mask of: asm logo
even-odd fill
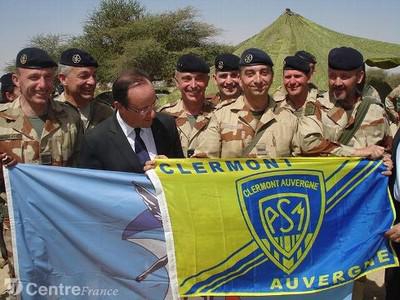
[[[311,170],[289,170],[285,171],[265,172],[239,179],[236,183],[238,198],[243,216],[252,235],[257,244],[274,264],[283,271],[288,274],[292,273],[301,263],[307,255],[317,237],[325,212],[325,187],[322,172]]]

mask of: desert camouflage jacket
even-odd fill
[[[205,156],[212,158],[255,157],[286,157],[291,156],[299,152],[298,142],[296,137],[297,123],[297,119],[291,112],[286,109],[278,107],[275,101],[269,96],[269,105],[260,118],[256,118],[245,103],[244,97],[240,96],[236,101],[217,110],[213,114],[210,123],[208,127],[201,136],[200,143],[195,155],[199,157]],[[248,151],[248,155],[243,153],[246,148],[257,135],[260,135],[259,139],[252,149]]]
[[[20,163],[27,163],[60,166],[72,166],[76,165],[79,154],[79,138],[81,130],[81,124],[79,116],[76,112],[66,105],[55,101],[50,101],[48,112],[41,136],[39,136],[33,128],[29,120],[23,113],[20,104],[20,98],[18,98],[7,106],[3,106],[0,112],[0,152],[10,154]]]
[[[310,89],[308,93],[307,98],[303,106],[297,109],[296,109],[291,101],[287,98],[287,94],[283,94],[277,93],[274,95],[274,99],[278,105],[287,109],[290,111],[298,118],[302,117],[304,115],[306,104],[311,101],[315,102],[316,101],[319,94],[318,95],[318,90],[313,88],[314,89]]]
[[[88,129],[94,128],[96,125],[109,117],[113,114],[114,110],[109,106],[105,104],[98,101],[92,100],[89,104],[89,114],[87,122],[85,126],[83,126],[85,132]],[[67,104],[77,111],[80,115],[82,120],[82,115],[79,109],[65,99],[65,94],[63,93],[54,100],[58,101],[63,102]]]
[[[211,117],[211,113],[214,109],[214,106],[211,102],[207,101],[204,103],[202,113],[196,117],[195,125],[192,127],[188,119],[188,116],[184,108],[183,99],[176,102],[171,104],[167,104],[161,107],[159,111],[169,114],[175,118],[176,125],[179,133],[182,147],[185,157],[190,157],[198,146],[199,141],[199,137],[206,128],[209,123]]]
[[[361,99],[357,102],[352,110],[348,111],[344,110],[338,103],[330,99],[328,92],[318,97],[317,102],[309,102],[305,110],[305,116],[299,119],[299,137],[302,153],[306,155],[327,155],[331,154],[339,156],[350,156],[355,148],[363,148],[372,145],[381,145],[390,151],[392,142],[392,137],[386,112],[379,102],[370,105],[366,115],[362,122],[360,127],[355,133],[347,145],[340,144],[338,141],[344,129],[352,126],[355,122],[355,117],[362,100]]]

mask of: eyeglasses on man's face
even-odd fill
[[[137,113],[141,115],[145,115],[152,111],[154,109],[156,102],[156,98],[153,103],[149,105],[139,109],[139,108],[132,107],[126,106],[125,109],[129,111]]]

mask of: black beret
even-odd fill
[[[362,54],[357,50],[353,48],[349,47],[342,47],[338,48],[334,48],[330,50],[328,57],[328,62],[329,68],[340,70],[353,70],[363,66],[364,60]]]
[[[303,50],[302,50],[295,52],[295,56],[299,57],[300,58],[309,63],[316,64],[317,62],[315,56],[310,53]]]
[[[78,67],[98,67],[98,63],[97,62],[90,54],[85,51],[76,48],[72,48],[64,51],[61,55],[59,63],[63,65]]]
[[[1,76],[0,80],[1,84],[1,88],[2,90],[6,87],[13,87],[14,85],[13,81],[12,80],[12,74],[14,73],[7,73],[2,76]]]
[[[196,55],[192,54],[186,54],[179,57],[179,58],[177,62],[176,69],[179,72],[195,72],[208,74],[210,71],[210,69],[206,62],[200,57]]]
[[[26,68],[35,69],[48,68],[57,67],[57,65],[48,54],[47,52],[41,49],[32,47],[34,48],[27,48],[23,49],[17,54],[16,61],[16,68]]]
[[[242,66],[261,65],[273,66],[273,64],[272,60],[268,54],[260,49],[254,48],[251,48],[247,49],[242,53],[241,58],[239,64],[242,68]]]
[[[218,71],[224,72],[225,71],[234,71],[239,70],[239,64],[240,58],[237,56],[233,54],[221,54],[215,57],[215,70]]]
[[[297,70],[307,74],[310,72],[310,68],[309,63],[304,60],[301,58],[295,55],[296,56],[287,56],[284,60],[284,64],[283,69],[286,70]]]

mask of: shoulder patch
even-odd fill
[[[22,138],[22,134],[7,134],[5,135],[0,135],[0,141],[11,140],[21,140]]]
[[[162,111],[168,108],[170,108],[176,106],[178,104],[179,100],[173,102],[167,103],[158,108],[157,111],[161,112]]]
[[[315,115],[316,107],[315,108],[315,103],[311,102],[307,102],[305,107],[304,114],[306,116]]]
[[[237,99],[234,98],[230,99],[224,100],[219,103],[215,106],[216,111],[217,110],[221,109],[221,108],[231,104],[232,102],[233,104],[236,100]]]

